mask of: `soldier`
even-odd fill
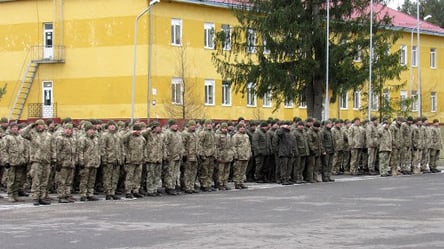
[[[350,174],[350,165],[351,153],[351,149],[350,145],[351,141],[349,139],[349,129],[352,124],[350,121],[351,120],[346,119],[344,122],[344,126],[341,129],[342,133],[343,131],[344,141],[344,151],[343,168],[344,174]]]
[[[143,195],[139,193],[140,188],[140,184],[142,175],[142,166],[145,161],[146,156],[145,151],[146,142],[144,137],[141,135],[141,131],[142,127],[139,123],[135,123],[132,128],[132,131],[123,136],[123,142],[125,154],[125,160],[126,160],[124,168],[126,173],[125,180],[125,188],[126,198],[143,198]]]
[[[304,129],[304,124],[302,121],[298,121],[296,125],[297,126],[293,133],[295,140],[296,147],[298,152],[295,157],[294,163],[293,180],[294,178],[296,182],[296,184],[300,184],[304,183],[304,179],[303,174],[306,164],[307,157],[309,156],[309,148],[307,140],[307,135]]]
[[[187,122],[187,129],[182,132],[182,138],[185,152],[182,158],[184,171],[184,184],[183,188],[185,193],[190,194],[194,193],[198,193],[200,191],[195,190],[195,185],[198,169],[198,157],[201,149],[199,142],[199,138],[195,130],[196,128],[196,123],[193,119]]]
[[[103,167],[103,182],[105,194],[106,195],[105,200],[119,200],[121,197],[116,196],[116,190],[119,178],[120,172],[121,167],[119,166],[123,164],[123,145],[121,139],[121,137],[117,131],[115,121],[108,121],[107,128],[100,138],[99,144],[101,149],[101,159]]]
[[[391,152],[390,161],[391,174],[395,176],[398,175],[398,168],[400,165],[400,155],[402,140],[401,132],[400,128],[401,128],[402,117],[399,117],[393,121],[389,128],[390,132],[392,136],[392,148]]]
[[[32,179],[31,192],[34,205],[49,205],[50,201],[45,199],[48,195],[48,186],[51,163],[52,151],[51,152],[52,144],[52,137],[45,129],[45,125],[44,121],[40,119],[34,123],[29,125],[24,129],[21,132],[22,137],[30,141],[30,160],[32,164],[30,174]]]
[[[430,156],[430,150],[432,147],[432,137],[430,126],[428,122],[426,117],[422,117],[422,124],[421,129],[424,135],[423,138],[423,149],[421,159],[422,157],[421,164],[421,172],[425,173],[429,173],[431,172],[429,168]]]
[[[376,173],[375,168],[378,144],[378,121],[377,117],[372,117],[365,130],[366,138],[366,146],[368,150],[368,158],[367,165],[369,172],[370,175],[376,175]]]
[[[292,171],[292,159],[295,146],[295,142],[294,138],[290,132],[290,127],[288,122],[284,122],[281,126],[276,132],[277,140],[277,154],[279,159],[280,175],[280,181],[282,185],[289,185],[291,184],[290,180]]]
[[[12,123],[10,126],[10,132],[5,136],[4,141],[3,161],[3,165],[7,170],[7,186],[8,200],[12,202],[24,201],[18,197],[21,182],[20,180],[26,173],[26,161],[24,156],[25,154],[25,145],[23,137],[19,134],[19,128],[17,123]]]
[[[255,162],[256,166],[255,171],[255,179],[257,183],[264,183],[264,169],[265,157],[267,153],[266,148],[266,137],[265,135],[267,130],[268,124],[265,122],[261,122],[260,127],[260,128],[256,130],[253,134],[252,139],[252,150],[255,157]]]
[[[336,175],[337,173],[338,175],[341,171],[343,172],[344,153],[345,147],[344,132],[342,129],[343,122],[341,119],[337,119],[335,123],[333,128],[331,129],[332,133],[333,139],[335,142],[336,147],[335,148],[335,153],[334,153],[332,162],[333,166],[332,173]]]
[[[422,129],[421,128],[422,122],[422,118],[418,117],[416,120],[416,123],[412,125],[412,170],[413,174],[418,174],[420,173],[421,165],[420,166],[421,160],[422,152],[424,144],[423,145],[424,139],[424,134]]]
[[[318,182],[318,174],[321,167],[321,155],[325,153],[322,144],[322,140],[320,130],[320,122],[315,120],[312,127],[310,127],[307,133],[307,139],[310,153],[307,159],[307,167],[306,174],[307,172],[306,178],[308,182],[313,183]]]
[[[80,201],[96,201],[99,199],[94,196],[94,190],[96,178],[97,170],[100,165],[101,160],[100,157],[99,139],[96,135],[96,131],[95,127],[90,122],[86,122],[84,126],[85,133],[80,137],[78,144],[79,165],[80,171]]]
[[[3,163],[4,164],[3,156],[4,152],[4,139],[6,130],[3,127],[4,122],[0,126],[0,189],[6,188],[6,182],[3,181],[3,176],[6,176],[7,172],[6,168],[5,170]],[[4,197],[2,196],[0,196],[0,199]],[[2,120],[3,121],[3,117]]]
[[[255,159],[254,152],[252,149],[252,155],[249,160],[248,163],[246,171],[246,176],[247,182],[253,182],[254,180],[254,175],[256,166],[255,165]],[[250,121],[248,127],[246,127],[246,134],[248,135],[250,142],[251,146],[252,144],[252,139],[253,135],[257,128],[257,125],[255,121]]]
[[[351,175],[357,175],[359,174],[358,169],[359,171],[359,161],[361,157],[361,153],[364,146],[364,139],[361,132],[360,125],[360,120],[359,118],[355,118],[352,125],[350,126],[348,135],[348,139],[350,146],[351,150],[350,171]]]
[[[214,171],[214,163],[216,152],[216,144],[215,135],[212,129],[213,128],[211,120],[204,120],[204,128],[199,134],[199,143],[201,147],[200,155],[201,165],[200,175],[199,179],[202,191],[207,192],[211,191],[211,187]]]
[[[217,175],[216,180],[217,178],[216,187],[220,190],[231,190],[231,188],[227,186],[230,169],[230,165],[234,158],[234,150],[231,137],[228,133],[227,127],[227,123],[222,123],[220,126],[220,133],[216,133],[216,158],[218,171],[217,169]]]
[[[268,173],[266,177],[267,180],[279,182],[280,180],[280,167],[278,167],[279,163],[277,161],[278,159],[276,155],[277,149],[276,138],[275,134],[276,130],[280,127],[277,120],[272,120],[270,129],[268,129],[266,133],[267,149],[267,153],[266,162],[268,165],[268,169],[269,167]]]
[[[77,147],[76,142],[73,136],[73,125],[70,123],[66,123],[63,127],[62,134],[58,135],[55,140],[55,147],[52,159],[55,165],[56,174],[55,178],[56,178],[57,191],[59,203],[65,203],[74,202],[77,200],[72,197],[72,188],[74,176],[74,169],[78,159],[77,154]]]
[[[439,158],[440,152],[442,148],[441,132],[440,129],[439,124],[439,120],[434,118],[433,123],[431,129],[431,133],[432,143],[431,141],[432,147],[430,153],[430,169],[432,173],[437,173],[441,172],[441,171],[437,169],[437,162]]]
[[[400,158],[401,166],[401,173],[405,175],[411,174],[412,158],[412,128],[411,126],[413,122],[413,118],[409,115],[406,122],[402,122],[400,130],[401,136]]]
[[[325,182],[334,182],[334,179],[331,178],[332,168],[332,161],[336,150],[336,146],[331,129],[332,125],[331,121],[328,120],[324,122],[324,128],[322,129],[321,134],[322,145],[324,149],[324,153],[321,155],[322,169],[322,181]]]
[[[380,172],[379,172],[381,177],[390,176],[392,175],[389,171],[390,154],[392,149],[392,136],[389,128],[389,124],[388,120],[384,120],[383,125],[379,128],[378,132],[379,140],[379,168]]]
[[[363,173],[366,171],[368,171],[368,150],[366,140],[366,128],[368,124],[371,121],[367,120],[363,120],[361,123],[360,130],[360,135],[363,142],[362,144],[361,155],[361,156],[358,163],[359,171],[359,173]]]
[[[182,159],[184,152],[184,148],[181,134],[178,130],[178,126],[176,120],[170,119],[168,122],[169,128],[166,132],[164,137],[165,149],[165,156],[164,161],[166,168],[166,173],[164,179],[164,184],[166,189],[166,193],[170,195],[177,195],[176,186],[180,188],[179,178],[180,180],[180,163]]]
[[[238,124],[238,131],[233,137],[234,157],[235,161],[233,171],[233,179],[236,189],[245,189],[249,188],[244,184],[244,177],[246,173],[247,164],[249,159],[250,159],[252,154],[250,141],[248,136],[246,133],[246,129],[244,124]]]

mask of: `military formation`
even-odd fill
[[[39,120],[27,123],[10,123],[2,119],[0,131],[0,185],[6,189],[9,202],[21,202],[21,196],[27,196],[30,189],[34,205],[49,205],[54,200],[49,194],[56,193],[58,203],[71,203],[77,201],[72,193],[80,193],[80,201],[97,201],[97,192],[104,192],[106,201],[127,198],[155,197],[164,194],[172,195],[231,190],[228,182],[232,181],[236,189],[247,189],[245,182],[272,183],[286,185],[323,182],[334,182],[332,175],[360,175],[364,174],[385,176],[441,172],[436,167],[442,145],[438,119],[430,123],[425,118],[399,117],[392,121],[385,119],[381,122],[376,118],[362,121],[358,118],[351,120],[332,119],[321,122],[311,118],[304,120],[295,117],[292,121],[281,121],[270,118],[264,121],[245,121],[242,117],[235,122],[214,122],[210,120],[188,121],[181,130],[176,120],[170,120],[163,127],[157,120],[148,124],[137,121],[133,123],[92,120],[75,123],[68,117],[58,124],[51,120]]]

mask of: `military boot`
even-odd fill
[[[33,205],[35,206],[39,206],[40,204],[39,200],[37,199],[38,200],[33,200]]]
[[[95,196],[88,196],[87,199],[89,201],[97,201],[100,199]]]
[[[39,199],[38,201],[40,205],[50,205],[51,203],[51,202],[44,199]]]

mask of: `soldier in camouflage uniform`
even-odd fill
[[[294,183],[299,184],[304,183],[304,179],[303,174],[306,164],[307,158],[309,155],[309,148],[307,140],[307,135],[304,129],[304,124],[302,121],[298,121],[294,130],[293,134],[298,152],[295,157],[294,164],[293,178],[296,182]]]
[[[10,132],[6,135],[4,139],[3,164],[7,170],[7,186],[8,200],[11,202],[17,202],[22,200],[18,198],[18,193],[20,189],[21,179],[26,172],[25,145],[23,137],[19,133],[19,126],[15,123],[10,124]]]
[[[211,191],[211,187],[214,171],[214,163],[216,152],[216,144],[215,135],[212,129],[212,120],[205,120],[204,124],[204,128],[199,134],[199,143],[201,147],[200,154],[201,165],[201,169],[199,177],[200,184],[203,191],[206,192]]]
[[[389,123],[387,120],[383,120],[383,125],[379,128],[378,132],[379,140],[379,164],[380,176],[384,177],[387,176],[391,176],[391,173],[389,171],[389,165],[392,146],[393,141],[392,140],[392,136],[389,127]]]
[[[351,150],[349,136],[349,129],[352,124],[349,119],[344,121],[344,125],[341,129],[342,133],[343,131],[344,139],[344,151],[343,168],[344,174],[350,174],[350,168]]]
[[[423,139],[423,149],[421,158],[421,172],[426,173],[430,173],[429,167],[430,157],[430,150],[432,147],[432,137],[430,126],[428,122],[426,117],[422,117],[422,124],[421,128],[424,135]]]
[[[366,142],[366,146],[368,150],[368,157],[367,164],[370,176],[371,175],[375,175],[376,173],[375,169],[376,167],[376,159],[378,151],[378,121],[377,117],[372,117],[365,130]]]
[[[32,164],[30,173],[32,180],[31,191],[34,202],[34,205],[47,205],[51,202],[45,199],[48,195],[48,186],[51,163],[52,151],[52,137],[45,129],[45,124],[43,120],[38,120],[33,124],[31,124],[21,131],[22,137],[30,141],[30,160]]]
[[[56,181],[58,198],[60,203],[64,203],[73,202],[77,200],[72,197],[72,189],[74,174],[75,165],[76,165],[78,157],[77,152],[77,147],[75,138],[73,136],[73,125],[69,123],[64,125],[62,134],[58,135],[55,140],[55,149],[52,158],[53,161],[55,161],[56,169]]]
[[[401,168],[401,173],[405,175],[411,174],[412,156],[412,128],[411,126],[413,122],[413,117],[409,116],[406,121],[402,122],[401,125],[400,129],[401,137],[400,156]]]
[[[256,129],[252,136],[252,149],[255,159],[255,165],[256,163],[255,172],[255,178],[256,182],[260,183],[264,183],[264,169],[265,157],[267,153],[266,140],[266,133],[268,125],[266,122],[262,122],[259,129]]]
[[[187,129],[182,132],[182,138],[185,152],[183,156],[184,172],[184,184],[183,189],[184,187],[184,192],[190,194],[194,193],[198,193],[200,191],[195,190],[195,183],[197,175],[198,167],[198,157],[201,149],[200,147],[199,138],[195,130],[196,128],[196,123],[193,119],[187,122]]]
[[[146,152],[145,148],[146,144],[145,138],[141,135],[141,131],[142,127],[138,122],[132,126],[132,131],[123,136],[123,143],[125,155],[125,160],[126,160],[124,168],[126,173],[125,180],[125,198],[132,198],[134,197],[142,199],[143,195],[139,193],[141,180],[142,176],[142,166],[145,161],[146,156]]]
[[[422,160],[421,161],[422,151],[424,146],[423,141],[424,143],[424,134],[422,129],[421,128],[422,122],[422,118],[417,117],[419,118],[416,119],[416,123],[412,125],[412,171],[415,175],[420,173],[421,166],[420,164]]]
[[[170,195],[177,195],[176,186],[180,187],[180,182],[178,181],[180,178],[180,165],[184,152],[184,148],[181,134],[178,130],[178,126],[175,120],[168,120],[169,128],[165,133],[164,139],[165,145],[165,155],[164,161],[166,168],[166,173],[164,179],[164,184],[166,189],[166,193]]]
[[[84,126],[85,133],[79,138],[78,145],[78,149],[79,161],[78,163],[80,171],[79,173],[80,177],[80,201],[96,201],[99,199],[94,196],[94,191],[96,179],[97,170],[100,165],[101,160],[100,157],[99,139],[96,135],[96,129],[91,123],[87,122]]]
[[[333,128],[331,129],[332,133],[333,139],[335,142],[336,147],[335,148],[335,153],[334,153],[332,162],[333,166],[332,173],[334,174],[338,174],[343,170],[344,154],[345,146],[346,142],[344,140],[345,137],[344,132],[342,128],[343,122],[342,120],[337,120],[335,123]]]
[[[280,181],[282,185],[288,185],[292,184],[290,181],[293,168],[293,157],[296,152],[295,148],[296,148],[295,140],[293,136],[290,132],[289,122],[283,122],[279,129],[276,131],[277,141],[277,155],[279,159],[280,175]]]
[[[364,138],[362,135],[360,125],[360,120],[359,118],[355,118],[352,125],[350,126],[348,134],[348,140],[350,145],[351,151],[350,172],[353,175],[358,175],[359,167],[359,161],[361,157],[361,153],[364,146]]]
[[[331,129],[332,131],[332,125],[331,121],[328,120],[324,122],[324,127],[321,132],[321,136],[322,144],[324,149],[324,153],[321,155],[322,171],[321,169],[322,177],[322,181],[325,182],[334,182],[334,179],[331,178],[333,157],[335,153],[336,149],[336,146],[334,138]]]
[[[248,188],[244,183],[244,177],[246,173],[247,164],[249,159],[250,159],[252,154],[250,141],[248,136],[246,133],[246,129],[244,124],[239,124],[237,128],[238,128],[238,132],[233,136],[234,158],[235,160],[233,172],[233,179],[236,189],[244,189]]]
[[[146,187],[147,191],[146,196],[154,197],[155,196],[161,196],[160,192],[158,192],[158,186],[161,181],[162,163],[163,158],[165,158],[165,151],[164,140],[161,127],[159,122],[155,121],[150,124],[150,128],[147,129],[143,134],[146,140],[146,144],[145,148],[146,152]]]
[[[222,123],[220,126],[220,133],[215,134],[216,144],[216,156],[217,166],[216,187],[220,190],[230,190],[231,188],[227,186],[230,169],[230,165],[234,158],[234,150],[231,137],[228,133],[227,127],[227,123]]]
[[[391,172],[394,176],[398,175],[398,167],[400,167],[400,154],[402,142],[401,130],[400,129],[401,127],[402,117],[398,117],[395,121],[393,121],[389,128],[390,132],[392,136],[392,149],[390,159],[390,164]]]
[[[318,182],[318,177],[319,171],[321,167],[321,156],[324,152],[320,130],[320,122],[315,120],[312,127],[309,128],[307,132],[307,139],[310,153],[307,159],[306,180],[311,183]]]
[[[437,173],[441,172],[441,171],[437,169],[437,162],[439,158],[440,152],[442,148],[442,142],[441,131],[439,125],[439,120],[434,118],[433,123],[431,129],[431,133],[432,143],[431,141],[432,147],[430,153],[430,169],[432,173]]]
[[[116,191],[120,173],[121,168],[120,165],[123,164],[123,145],[121,137],[116,128],[116,125],[114,121],[109,121],[107,125],[107,129],[100,138],[99,146],[100,146],[101,159],[103,167],[103,182],[105,194],[106,195],[105,200],[117,200],[121,198],[116,195],[115,191]]]

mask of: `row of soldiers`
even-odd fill
[[[110,121],[105,124],[82,121],[77,129],[68,119],[57,129],[54,123],[40,120],[21,128],[13,122],[8,129],[2,129],[0,158],[10,202],[20,201],[18,195],[23,187],[25,175],[31,175],[31,189],[34,205],[49,204],[48,190],[50,186],[51,175],[54,175],[59,202],[66,203],[76,201],[72,196],[74,177],[79,176],[80,201],[97,200],[94,194],[97,179],[102,182],[107,201],[120,198],[115,194],[120,181],[124,184],[125,197],[159,196],[159,187],[165,188],[167,194],[176,195],[179,189],[187,193],[230,189],[227,184],[231,176],[237,189],[248,188],[244,183],[245,179],[258,182],[276,182],[284,185],[303,182],[334,181],[330,175],[342,173],[356,175],[365,171],[383,176],[424,172],[437,172],[436,163],[442,146],[438,119],[430,126],[425,118],[399,118],[391,122],[385,120],[380,124],[376,118],[361,123],[358,117],[352,121],[332,120],[321,122],[309,118],[304,122],[296,117],[293,122],[273,120],[246,123],[241,117],[237,123],[220,123],[216,127],[210,119],[200,123],[190,120],[181,132],[175,120],[170,120],[166,128],[155,121],[146,126],[142,121],[128,127],[122,122],[117,123]]]

